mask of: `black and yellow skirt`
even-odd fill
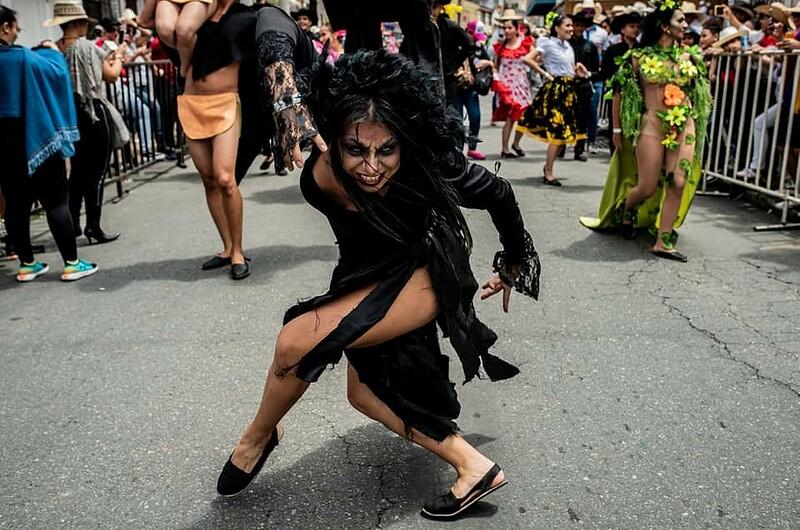
[[[568,76],[558,76],[543,85],[522,117],[517,123],[516,130],[524,133],[538,140],[557,145],[574,144],[579,140],[586,139],[586,120],[582,117],[575,90],[575,78]]]

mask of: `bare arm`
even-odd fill
[[[547,72],[540,66],[539,61],[540,57],[540,52],[533,48],[530,53],[523,58],[523,62],[541,76],[548,80],[552,80],[553,76]]]
[[[140,13],[137,18],[138,24],[142,27],[149,28],[153,28],[155,21],[155,13],[156,5],[158,0],[145,0],[145,3]]]

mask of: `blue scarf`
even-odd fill
[[[28,175],[32,175],[41,164],[57,152],[64,160],[73,156],[75,151],[73,143],[78,141],[79,136],[71,82],[66,62],[62,54],[52,49],[40,49],[33,51],[23,47],[1,45],[0,50],[0,118],[23,118]]]

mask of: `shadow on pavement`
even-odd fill
[[[613,232],[595,232],[579,225],[582,230],[587,231],[587,237],[573,242],[568,246],[552,251],[554,255],[576,261],[591,262],[627,262],[641,259],[647,255],[647,246],[636,240],[626,241]]]
[[[192,529],[251,528],[263,525],[272,528],[323,528],[374,529],[380,523],[393,519],[422,518],[419,514],[422,504],[447,490],[453,474],[445,462],[398,437],[388,438],[384,427],[376,422],[351,430],[307,454],[285,469],[270,472],[269,463],[247,491],[238,497],[227,499],[215,497],[203,518],[188,527]],[[465,519],[492,517],[499,507],[487,502],[478,502],[461,517],[452,521],[453,527]],[[475,447],[491,442],[493,438],[472,434],[465,436]]]
[[[170,260],[141,262],[121,267],[105,267],[101,264],[98,273],[77,283],[77,287],[83,291],[94,291],[101,287],[108,291],[118,290],[133,282],[161,280],[187,282],[215,280],[228,275],[229,267],[203,272],[200,267],[203,261],[212,256],[204,256]],[[289,269],[309,261],[336,261],[338,254],[336,247],[332,245],[318,245],[301,247],[282,245],[251,248],[244,251],[251,260],[251,276],[241,282],[266,283],[276,271]],[[14,277],[0,281],[0,289],[9,288],[8,282],[15,283]]]
[[[300,191],[299,185],[294,185],[277,189],[260,191],[247,195],[244,199],[255,201],[264,204],[279,204],[290,205],[307,204]]]

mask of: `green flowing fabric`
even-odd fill
[[[638,180],[638,174],[634,147],[629,139],[624,138],[622,151],[616,150],[611,159],[609,169],[599,208],[598,217],[580,217],[579,222],[587,228],[600,230],[620,225],[618,214],[630,188],[634,187]],[[659,180],[658,190],[637,209],[636,228],[645,228],[655,235],[660,219],[661,208],[666,195],[666,180],[663,176]],[[701,176],[701,169],[699,161],[696,157],[689,172],[674,228],[680,227],[684,221],[694,198]]]

